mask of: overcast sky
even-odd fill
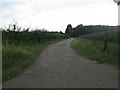
[[[18,25],[24,27],[38,28],[42,29],[43,28],[47,29],[49,31],[62,31],[64,32],[68,24],[72,24],[73,27],[75,27],[80,24],[87,25],[118,25],[118,9],[117,5],[112,1],[114,0],[0,0],[0,13],[2,13],[0,16],[0,27],[8,26],[8,24],[12,23],[14,18],[16,20]]]

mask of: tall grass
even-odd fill
[[[3,74],[2,72],[3,76],[2,79],[4,83],[7,80],[12,78],[16,76],[20,73],[27,67],[35,62],[35,61],[39,55],[43,50],[43,49],[49,45],[57,42],[61,40],[62,39],[57,40],[59,39],[56,40],[46,41],[39,43],[31,44],[33,43],[29,44],[24,44],[17,47],[9,46],[3,46],[3,50],[2,51],[3,55],[2,56],[3,60],[2,64]]]
[[[118,52],[117,54],[118,50],[118,45],[119,44],[110,42],[109,45],[108,49],[110,53],[106,53],[102,51],[102,46],[103,48],[102,44],[103,46],[103,41],[98,41],[97,40],[96,45],[93,45],[90,40],[81,38],[77,38],[73,40],[71,44],[71,47],[79,54],[91,60],[95,60],[97,62],[101,64],[104,64],[102,63],[112,65],[117,67],[118,65],[118,54],[117,56]]]

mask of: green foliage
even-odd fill
[[[32,31],[29,31],[29,29],[23,30],[22,31],[18,30],[12,30],[8,29],[6,30],[2,30],[2,38],[3,44],[8,44],[9,45],[20,46],[18,45],[25,42],[28,43],[26,42],[31,43],[29,42],[34,43],[39,43],[43,41],[48,40],[49,41],[50,40],[57,39],[61,39],[68,38],[68,36],[67,35],[62,33],[63,32],[50,32],[42,30],[37,29]]]
[[[82,35],[79,37],[84,38],[85,38],[93,40],[100,40],[104,41],[105,33],[105,32],[98,32],[100,33],[95,33],[86,35]],[[106,33],[107,35],[107,40],[110,42],[118,42],[118,37],[119,39],[118,35],[119,36],[118,30],[110,30],[112,31],[107,31]]]
[[[78,54],[82,55],[91,60],[94,60],[99,63],[101,64],[105,63],[103,64],[109,64],[117,67],[118,63],[118,57],[117,53],[118,55],[117,51],[118,53],[118,48],[117,43],[111,43],[110,41],[108,49],[109,51],[109,53],[105,53],[101,50],[103,46],[103,41],[97,41],[95,46],[92,44],[90,40],[86,39],[77,38],[73,40],[71,44],[71,46]]]
[[[72,37],[72,25],[70,24],[68,24],[66,29],[65,33],[69,35],[69,37]]]
[[[23,71],[25,68],[34,63],[37,58],[44,48],[51,44],[55,43],[63,39],[55,39],[57,40],[45,41],[41,42],[43,43],[38,43],[32,44],[34,43],[28,44],[26,44],[20,45],[16,47],[14,46],[15,47],[11,46],[3,46],[2,49],[3,47],[2,54],[3,52],[2,59],[3,57],[2,64],[2,70],[3,68],[2,72],[3,76],[2,79],[3,77],[3,82],[14,77]]]
[[[80,37],[78,36],[89,34],[101,32],[104,32],[108,31],[106,32],[110,31],[114,31],[115,29],[115,31],[119,28],[116,26],[112,26],[98,25],[94,25],[84,26],[81,24],[77,26],[74,28],[73,29],[70,23],[67,27],[65,34],[66,32],[69,36],[70,34],[70,37]]]

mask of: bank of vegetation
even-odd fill
[[[30,30],[29,28],[25,29],[20,27],[16,27],[18,26],[14,24],[10,27],[5,29],[1,29],[2,33],[2,77],[3,82],[16,76],[19,74],[26,68],[30,65],[34,63],[37,58],[44,49],[45,48],[49,45],[55,43],[64,39],[68,38],[69,37],[65,34],[61,32],[50,32],[44,29],[34,29]]]
[[[119,44],[119,34],[120,34],[119,30],[120,28],[117,26],[107,26],[97,25],[83,26],[82,24],[77,26],[78,27],[72,28],[73,27],[69,24],[67,27],[66,32],[70,37],[74,37],[75,38],[72,42],[71,45],[73,49],[81,55],[91,60],[95,60],[97,62],[101,64],[107,64],[115,66],[120,68],[120,62],[118,61],[119,55],[120,57],[118,48]]]

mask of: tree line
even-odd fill
[[[2,41],[3,45],[7,45],[6,44],[10,45],[19,46],[19,44],[24,43],[29,43],[27,42],[32,43],[41,43],[41,42],[46,40],[61,39],[68,38],[68,36],[60,31],[61,32],[50,32],[44,29],[40,29],[30,30],[30,28],[24,29],[26,28],[22,29],[20,26],[18,29],[17,25],[13,24],[15,25],[13,25],[10,27],[6,29],[1,29],[2,31]]]
[[[117,29],[117,26],[112,26],[98,25],[93,25],[85,26],[81,24],[77,26],[74,28],[73,28],[71,24],[68,24],[65,32],[67,34],[71,37],[78,37],[82,35],[90,34],[94,33],[103,32],[115,30]]]

